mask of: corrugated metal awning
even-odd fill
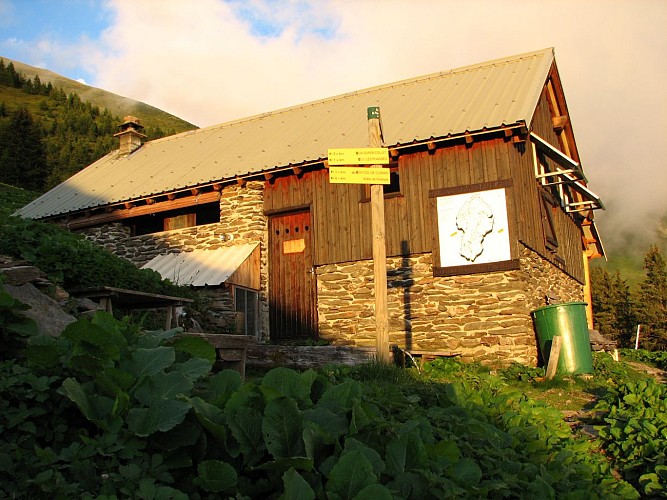
[[[160,274],[163,279],[167,279],[176,285],[202,286],[213,285],[219,285],[227,281],[252,253],[259,243],[252,243],[220,248],[213,250],[195,250],[190,252],[170,253],[157,256],[143,266],[142,268],[152,269]]]

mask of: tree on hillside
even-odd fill
[[[30,112],[24,108],[20,108],[10,114],[10,122],[0,129],[0,181],[10,185],[34,191],[41,191],[48,174],[48,167],[46,159],[46,155],[41,128],[34,120]]]
[[[634,307],[629,285],[626,280],[621,277],[620,272],[610,273],[606,270],[601,268],[592,268],[591,273],[592,286],[591,290],[595,321],[595,327],[604,335],[618,342],[621,347],[630,346],[636,322]]]
[[[644,268],[646,275],[637,292],[637,312],[638,320],[642,327],[642,346],[649,349],[658,350],[667,350],[667,266],[663,255],[657,245],[651,245],[644,259]]]

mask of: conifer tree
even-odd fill
[[[641,342],[643,347],[654,350],[667,350],[667,268],[663,254],[657,245],[651,245],[644,259],[644,268],[646,275],[637,293],[637,310],[638,320],[642,326]]]
[[[45,149],[40,128],[34,121],[32,116],[26,108],[20,108],[10,114],[10,123],[3,128],[0,140],[0,180],[11,185],[34,191],[40,191],[44,185],[44,181],[48,174]]]
[[[629,286],[621,276],[619,270],[612,274],[601,268],[592,268],[591,273],[593,306],[595,321],[595,327],[605,336],[618,342],[620,347],[630,347],[632,336],[636,323],[634,307]]]

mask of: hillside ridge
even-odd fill
[[[0,55],[0,60],[4,60],[6,64],[12,63],[16,71],[23,74],[27,78],[34,79],[36,74],[44,84],[49,82],[55,87],[61,87],[67,94],[75,93],[84,101],[109,110],[112,114],[120,116],[132,115],[141,119],[143,124],[154,121],[152,125],[166,130],[173,129],[177,132],[198,128],[198,126],[149,104],[102,89],[85,84],[61,75],[50,70],[29,65],[25,63]]]

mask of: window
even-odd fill
[[[554,223],[553,212],[557,207],[557,202],[553,195],[545,189],[541,187],[540,191],[541,199],[541,205],[543,229],[545,238],[545,245],[549,251],[556,252],[558,248],[558,241],[556,228]]]
[[[398,162],[394,161],[387,166],[390,170],[390,184],[383,184],[383,191],[385,198],[395,196],[401,196],[401,190],[399,170]],[[362,202],[366,202],[370,201],[370,185],[362,185]]]
[[[208,203],[202,205],[141,216],[129,219],[127,223],[131,228],[131,232],[132,236],[136,236],[165,231],[174,230],[208,224],[216,223],[220,221],[220,209],[218,203]]]
[[[234,288],[234,304],[235,308],[237,332],[243,335],[257,336],[258,293],[255,291],[236,286]]]

